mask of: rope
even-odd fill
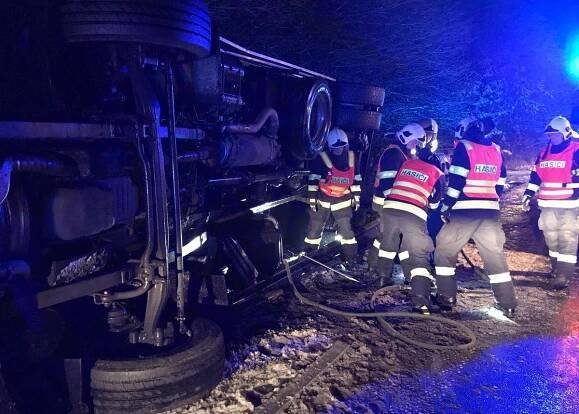
[[[476,342],[476,337],[470,328],[459,322],[434,315],[428,315],[414,314],[406,312],[352,312],[340,310],[311,300],[302,295],[297,288],[288,262],[284,260],[284,264],[287,276],[295,297],[302,303],[319,309],[332,314],[345,317],[376,318],[380,324],[390,335],[407,343],[418,347],[430,350],[467,350],[473,348]],[[438,345],[422,342],[408,337],[395,330],[384,318],[401,318],[419,320],[431,320],[454,327],[464,334],[469,340],[467,343],[454,345]],[[403,290],[397,286],[388,286],[380,289],[373,294],[371,301],[371,305],[374,310],[375,298],[382,292],[398,289]]]

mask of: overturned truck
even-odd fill
[[[54,354],[67,330],[74,330],[74,353],[90,372],[90,393],[95,412],[154,412],[200,398],[221,380],[224,361],[223,335],[217,324],[198,316],[203,307],[236,303],[272,280],[284,256],[283,242],[292,243],[304,236],[298,216],[309,161],[323,149],[329,128],[337,124],[362,143],[379,127],[383,89],[338,83],[333,78],[246,49],[215,34],[206,5],[200,0],[70,1],[8,2],[6,10],[11,19],[3,28],[8,46],[3,57],[0,112],[0,321],[4,387],[13,392],[9,377],[21,375],[26,366]],[[15,393],[9,398],[0,390],[1,412],[34,411],[35,403]],[[85,401],[80,388],[68,386],[68,406],[81,407]],[[72,374],[80,383],[84,369],[73,364]]]

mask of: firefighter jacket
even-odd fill
[[[451,208],[453,212],[461,211],[470,212],[475,211],[478,216],[484,215],[484,211],[496,213],[499,209],[499,199],[506,183],[506,169],[500,147],[481,135],[468,140],[461,140],[457,144],[452,157],[452,161],[449,171],[449,183],[443,203],[442,213]]]
[[[418,151],[418,157],[426,162],[435,166],[439,169],[445,173],[448,169],[450,165],[448,160],[445,155],[431,152],[431,148],[427,147]]]
[[[539,155],[532,170],[530,180],[524,195],[532,197],[538,190],[539,207],[558,208],[575,208],[579,207],[579,142],[575,142],[571,140],[567,140],[557,145],[549,144]]]
[[[385,197],[388,195],[392,188],[393,182],[400,167],[408,158],[406,154],[400,146],[396,144],[390,144],[383,152],[378,161],[374,185],[374,192],[373,203],[379,206],[383,206]]]
[[[336,156],[330,153],[322,152],[312,163],[308,180],[308,192],[310,200],[316,200],[320,192],[329,197],[338,198],[351,194],[355,201],[359,202],[362,178],[357,169],[356,157],[353,151],[344,151],[340,156]]]
[[[404,162],[396,174],[391,190],[387,196],[384,205],[384,209],[394,209],[408,212],[426,220],[428,208],[437,208],[441,196],[444,179],[444,174],[437,166],[420,159],[412,159]]]

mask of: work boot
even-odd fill
[[[355,260],[346,260],[341,263],[341,264],[337,266],[338,270],[348,274],[354,274],[359,272],[360,270],[360,265],[355,262]]]
[[[319,250],[319,246],[313,245],[314,244],[305,243],[304,246],[304,252],[305,254],[310,256],[314,254]]]
[[[554,278],[550,280],[549,287],[553,290],[561,290],[566,289],[569,285],[569,281],[566,275],[556,272],[555,271]]]
[[[430,315],[431,313],[431,312],[428,306],[424,305],[420,305],[422,306],[415,306],[412,308],[412,312],[417,313],[423,315]]]
[[[548,276],[546,277],[549,279],[553,279],[556,277],[556,273],[557,259],[552,257],[550,257],[551,270]]]
[[[515,309],[514,307],[510,307],[510,308],[499,304],[495,304],[494,307],[497,311],[501,312],[505,317],[509,319],[513,319],[515,315]]]
[[[425,315],[431,315],[430,302],[430,298],[420,294],[416,294],[413,292],[412,294],[413,312]],[[413,289],[417,288],[416,284]]]
[[[451,298],[441,295],[436,295],[434,300],[435,304],[439,307],[442,312],[452,312],[453,308],[456,304],[456,300],[455,298]]]

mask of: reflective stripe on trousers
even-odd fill
[[[485,265],[485,269],[490,276],[493,292],[498,303],[508,308],[516,307],[515,293],[503,249],[505,241],[505,236],[498,218],[479,218],[468,215],[454,214],[450,222],[445,223],[436,239],[435,261],[436,279],[439,295],[449,298],[456,298],[457,288],[455,274],[455,268],[458,254],[471,238],[474,240]]]

